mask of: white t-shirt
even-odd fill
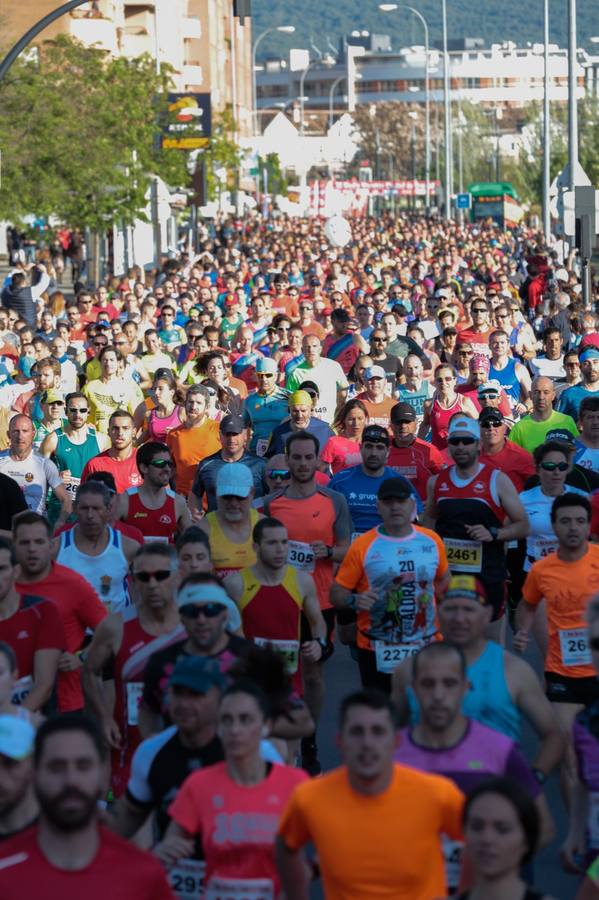
[[[44,515],[46,510],[46,500],[49,488],[54,489],[62,483],[56,464],[33,450],[25,460],[13,460],[8,449],[0,452],[0,472],[14,479],[22,490],[29,509]]]
[[[319,388],[319,399],[313,411],[315,417],[322,419],[331,425],[333,421],[337,403],[337,389],[343,390],[348,388],[348,382],[341,366],[334,360],[322,357],[318,364],[313,368],[299,366],[294,370],[287,381],[286,388],[292,392],[298,390],[304,381],[313,381]]]

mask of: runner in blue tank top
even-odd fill
[[[529,411],[531,387],[531,376],[525,367],[511,356],[508,335],[504,332],[499,330],[492,333],[489,338],[489,348],[491,353],[490,378],[499,382],[508,396],[514,415],[519,416],[526,415]]]
[[[528,719],[540,740],[533,766],[540,782],[559,763],[564,747],[564,742],[550,705],[547,701],[538,678],[530,666],[485,637],[485,630],[490,620],[491,612],[483,585],[472,575],[454,575],[444,596],[438,601],[438,618],[443,639],[461,648],[466,659],[470,688],[464,699],[462,710],[465,715],[506,735],[518,743],[521,738],[521,715]],[[408,660],[396,669],[392,677],[392,693],[402,724],[416,723],[420,717],[415,697],[411,688],[412,662]]]

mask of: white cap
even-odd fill
[[[479,441],[480,437],[480,427],[478,421],[465,415],[456,415],[451,421],[449,425],[448,436],[450,438],[456,436],[465,436],[472,437]]]
[[[386,379],[386,373],[382,366],[374,365],[366,369],[364,373],[364,379],[369,380],[373,378],[377,378]]]
[[[568,273],[566,269],[562,267],[563,268],[558,268],[555,272],[554,276],[555,280],[567,283],[569,279]]]

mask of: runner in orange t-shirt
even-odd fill
[[[190,493],[198,462],[221,449],[218,423],[207,416],[209,397],[207,389],[200,385],[190,385],[185,400],[186,421],[183,425],[169,432],[165,440],[176,465],[176,490],[185,497]]]
[[[538,608],[543,601],[548,637],[547,647],[540,647],[545,656],[544,672],[547,695],[563,732],[571,736],[575,716],[586,706],[599,699],[599,682],[592,664],[585,617],[588,602],[599,589],[599,546],[589,543],[591,508],[589,500],[584,495],[567,492],[558,496],[552,504],[551,521],[558,543],[558,550],[537,561],[528,572],[523,588],[523,598],[517,610],[518,630],[514,637],[513,648],[523,653],[528,644],[529,634],[535,615],[544,614]],[[562,773],[565,788],[573,787],[569,766],[564,766]],[[569,741],[567,752],[572,763],[573,748]]]
[[[298,886],[306,885],[307,873],[302,849],[309,841],[315,845],[326,896],[340,900],[362,900],[367,897],[391,900],[427,900],[447,896],[441,844],[442,833],[454,840],[460,840],[463,795],[449,779],[394,764],[393,757],[398,742],[392,703],[377,692],[364,691],[349,696],[342,702],[339,741],[344,766],[299,786],[293,793],[280,823],[276,846],[276,857],[283,888],[291,896],[298,896]]]

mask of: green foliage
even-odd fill
[[[184,152],[161,150],[157,144],[156,119],[165,113],[171,73],[165,66],[158,75],[149,55],[137,59],[111,58],[62,35],[53,43],[44,45],[39,62],[17,61],[0,85],[0,145],[3,155],[0,219],[14,220],[27,214],[56,217],[73,226],[102,230],[119,221],[131,222],[142,215],[151,174],[157,174],[176,187],[187,183]]]
[[[277,153],[269,153],[265,158],[258,156],[257,169],[258,167],[261,187],[263,183],[263,172],[266,168],[269,195],[286,195],[289,186],[287,177],[284,174],[281,169],[279,157]]]
[[[243,155],[242,151],[236,142],[235,123],[231,108],[229,104],[223,111],[212,115],[212,134],[208,148],[204,151],[205,155],[207,192],[209,201],[216,199],[222,189],[236,190],[239,169]],[[219,169],[226,169],[226,178],[224,182],[217,178],[215,172]]]

